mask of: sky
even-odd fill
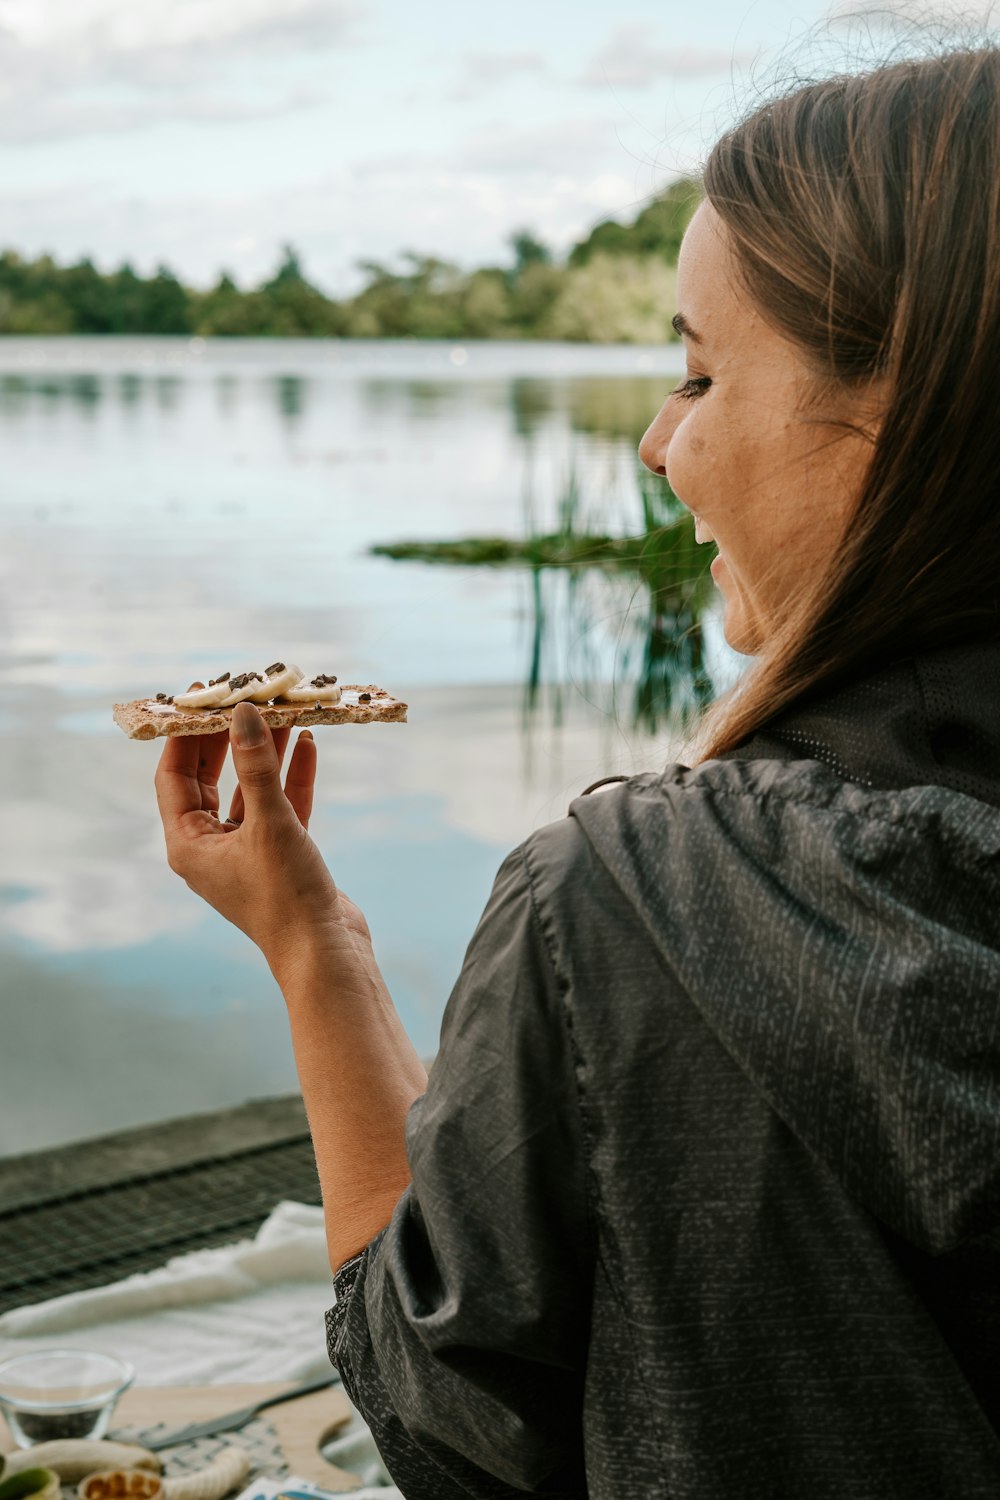
[[[915,0],[493,0],[81,0],[0,0],[0,244],[30,256],[48,252],[63,264],[87,254],[105,271],[127,261],[144,274],[164,263],[191,285],[208,286],[224,269],[245,287],[272,273],[287,242],[295,246],[311,279],[334,295],[356,289],[366,260],[398,265],[401,252],[438,255],[464,267],[508,262],[510,234],[527,227],[561,253],[604,217],[630,218],[675,176],[695,169],[714,139],[774,76],[837,67],[862,30],[880,46]],[[961,0],[930,0],[934,11],[953,12]]]

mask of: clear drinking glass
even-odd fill
[[[134,1367],[110,1355],[82,1350],[55,1349],[17,1356],[0,1364],[0,1405],[14,1441],[23,1449],[39,1442],[62,1438],[101,1438],[105,1434],[118,1399],[134,1380]]]

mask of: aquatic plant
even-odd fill
[[[617,536],[590,529],[578,476],[571,470],[557,503],[557,530],[516,538],[489,536],[437,541],[405,541],[376,545],[371,552],[394,559],[458,566],[522,567],[532,569],[532,636],[525,688],[526,710],[536,710],[544,676],[545,645],[553,627],[553,612],[547,608],[542,574],[557,569],[568,575],[565,622],[575,641],[583,640],[598,625],[593,594],[577,586],[582,575],[597,570],[618,586],[617,610],[607,600],[598,615],[603,620],[616,616],[621,620],[617,655],[623,677],[634,684],[631,722],[654,732],[666,721],[684,722],[712,696],[712,685],[706,671],[701,616],[711,594],[710,555],[695,542],[692,517],[663,480],[642,468],[635,474],[641,524],[632,535]]]

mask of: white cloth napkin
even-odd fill
[[[12,1310],[0,1316],[0,1360],[46,1348],[85,1348],[116,1355],[134,1365],[137,1385],[192,1384],[310,1379],[328,1370],[323,1315],[334,1299],[321,1208],[285,1200],[278,1204],[253,1239],[175,1257],[154,1271],[134,1275],[112,1284]],[[350,1428],[324,1450],[332,1460],[367,1480],[385,1479],[387,1485],[370,1491],[381,1500],[403,1500],[398,1490],[390,1486],[372,1439],[357,1413]]]

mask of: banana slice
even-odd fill
[[[273,698],[279,696],[302,681],[302,673],[297,666],[277,662],[265,669],[264,676],[266,680],[263,686],[258,687],[250,697],[250,701],[256,704],[266,704]]]
[[[261,674],[251,671],[229,679],[227,684],[228,694],[220,700],[219,707],[230,707],[241,701],[252,698],[255,694],[263,689],[264,680]]]
[[[175,707],[183,709],[203,709],[221,705],[230,693],[230,674],[226,673],[220,678],[210,683],[208,687],[174,696],[173,701]]]
[[[317,703],[334,704],[341,700],[341,690],[337,684],[337,677],[321,674],[310,680],[301,680],[296,686],[286,689],[281,696],[283,702],[294,703]]]

